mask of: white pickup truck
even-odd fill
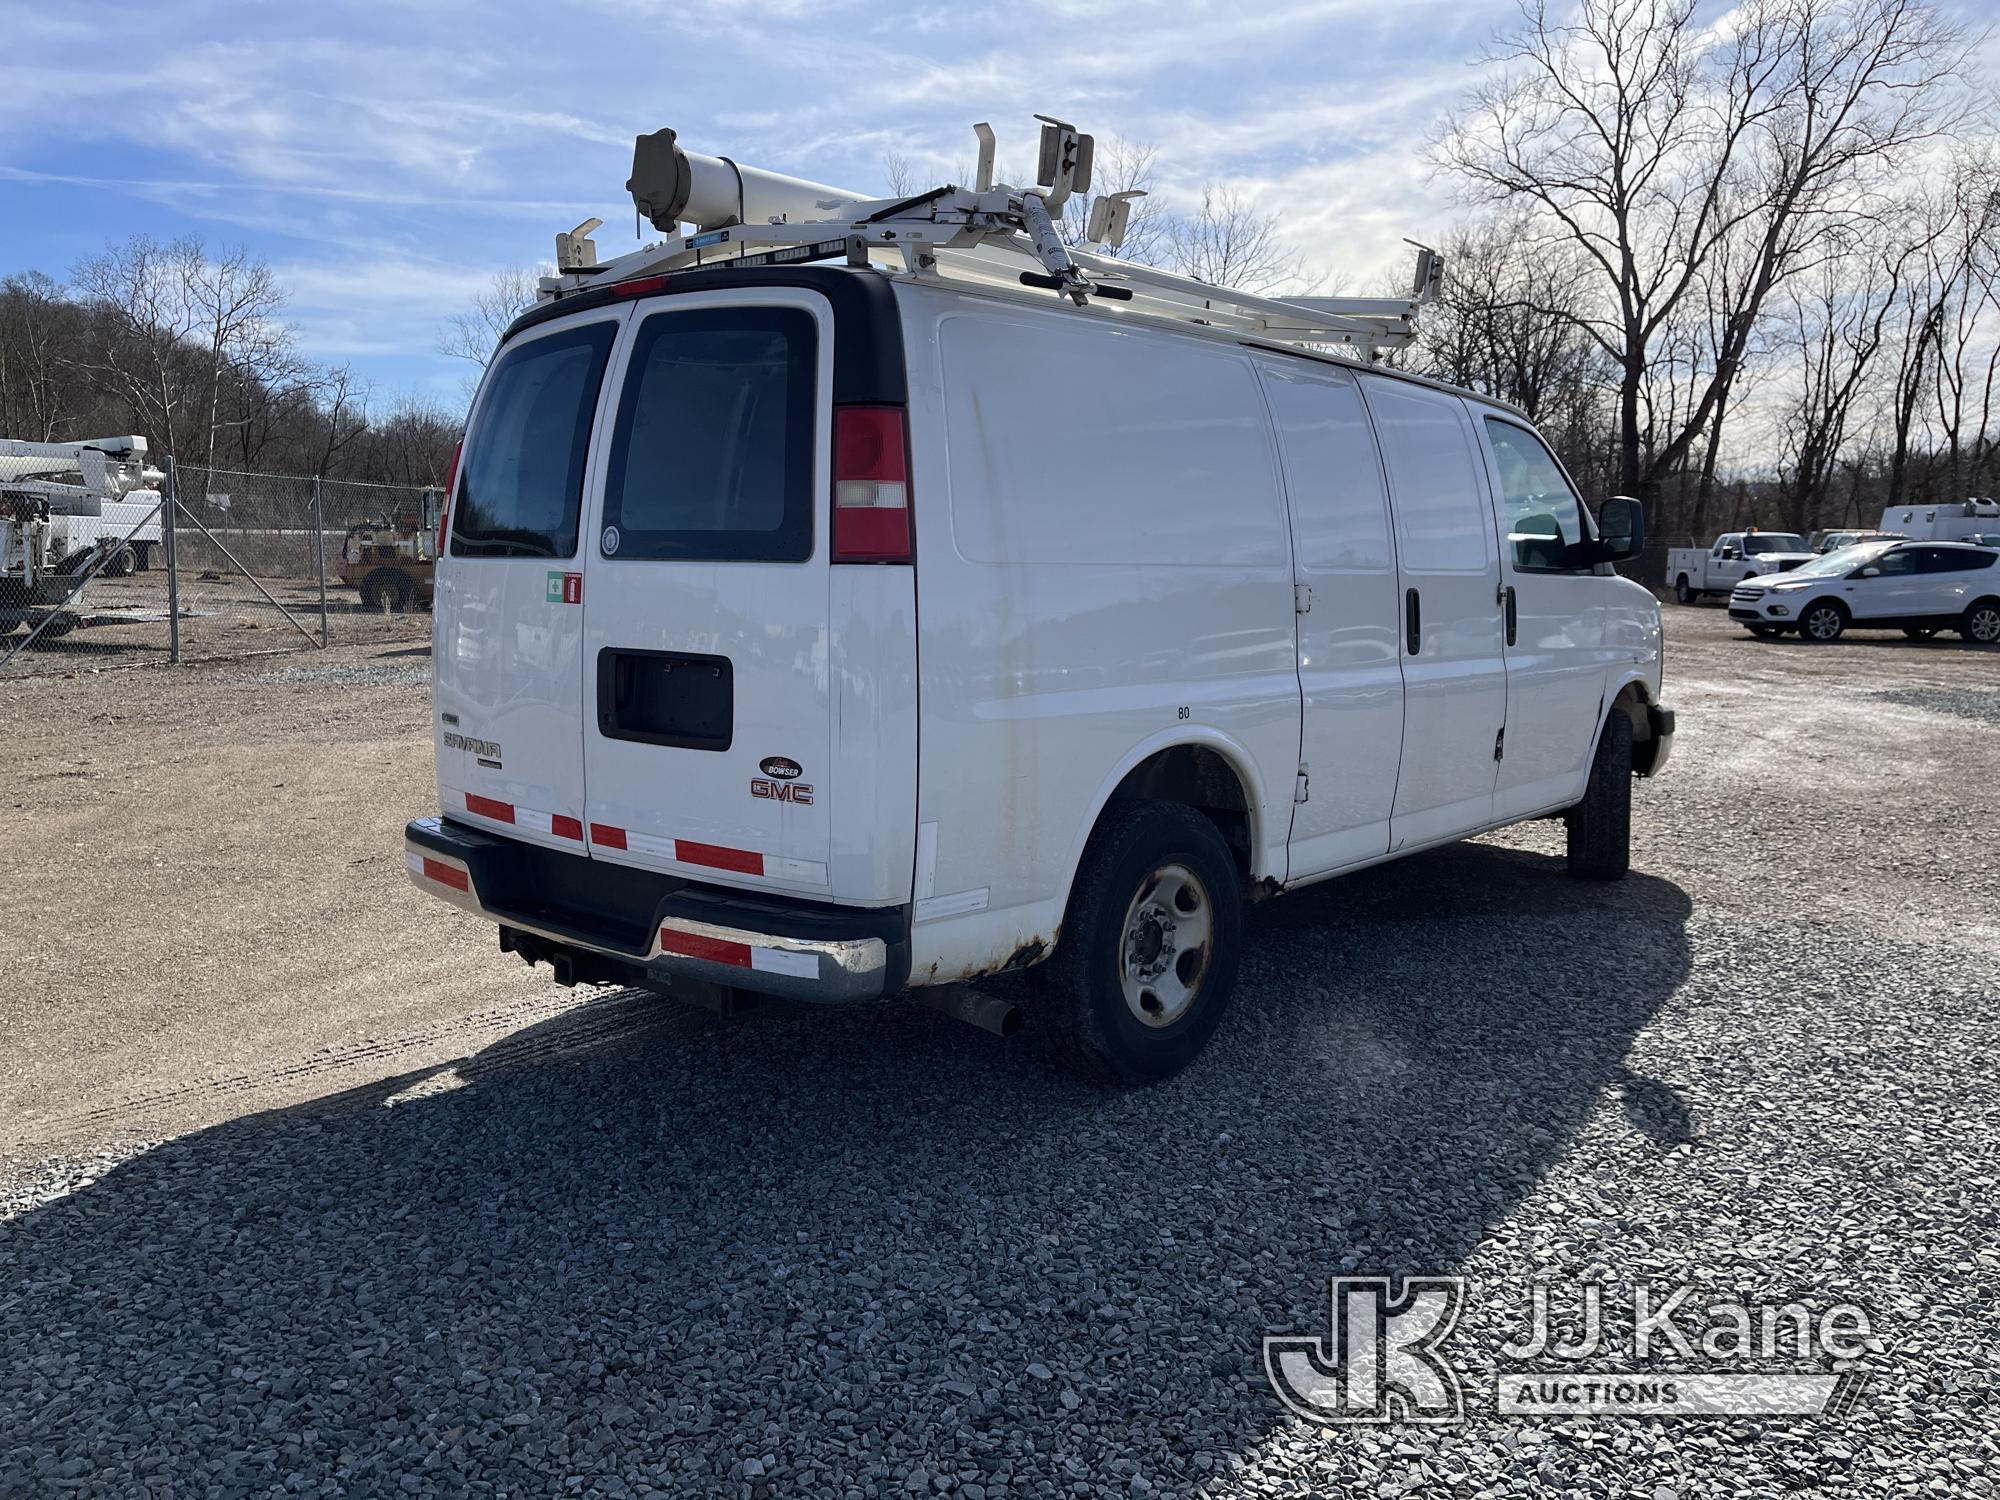
[[[1804,537],[1791,533],[1751,530],[1721,534],[1710,548],[1687,547],[1669,549],[1667,575],[1678,603],[1689,604],[1704,596],[1727,596],[1743,580],[1771,573],[1789,571],[1809,561],[1813,555]]]

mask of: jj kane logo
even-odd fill
[[[1699,1300],[1693,1288],[1636,1286],[1622,1302],[1601,1282],[1585,1281],[1575,1289],[1573,1317],[1545,1283],[1532,1286],[1526,1330],[1497,1348],[1493,1404],[1500,1415],[1848,1415],[1857,1404],[1867,1375],[1846,1366],[1883,1347],[1865,1310],[1852,1304],[1752,1303],[1737,1299]],[[1446,1349],[1470,1295],[1463,1277],[1408,1277],[1397,1290],[1386,1277],[1335,1277],[1330,1284],[1328,1329],[1324,1335],[1275,1335],[1264,1338],[1265,1373],[1280,1401],[1296,1414],[1319,1423],[1452,1422],[1463,1418],[1465,1381]]]

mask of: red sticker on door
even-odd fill
[[[582,601],[583,575],[579,572],[549,571],[546,576],[546,602],[579,605]]]

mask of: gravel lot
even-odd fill
[[[430,798],[422,660],[384,647],[239,667],[0,683],[13,764],[0,1140],[0,1493],[955,1495],[1213,1493],[1455,1496],[1990,1495],[1997,1488],[1994,1036],[2000,1013],[1993,790],[2000,782],[2000,653],[1862,635],[1832,647],[1751,641],[1709,608],[1670,610],[1669,687],[1682,727],[1670,775],[1639,788],[1634,876],[1608,889],[1565,879],[1554,824],[1419,857],[1259,908],[1233,1018],[1194,1070],[1148,1093],[1101,1093],[1052,1070],[1030,1033],[1008,1044],[920,1009],[810,1016],[781,1007],[732,1024],[632,992],[562,992],[492,950],[492,936],[405,887],[395,833]],[[1861,1302],[1883,1338],[1857,1412],[1845,1419],[1503,1420],[1492,1415],[1495,1348],[1524,1327],[1530,1284],[1587,1275],[1759,1299]],[[1461,1426],[1325,1430],[1287,1416],[1259,1372],[1264,1333],[1324,1331],[1329,1275],[1462,1274],[1470,1304],[1453,1340],[1472,1408]]]

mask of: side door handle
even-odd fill
[[[1417,588],[1406,588],[1405,603],[1405,626],[1407,655],[1415,656],[1420,654],[1421,632],[1420,597]]]
[[[1516,644],[1518,617],[1516,589],[1512,586],[1503,584],[1500,589],[1498,602],[1504,607],[1504,632],[1505,644],[1510,647]]]

